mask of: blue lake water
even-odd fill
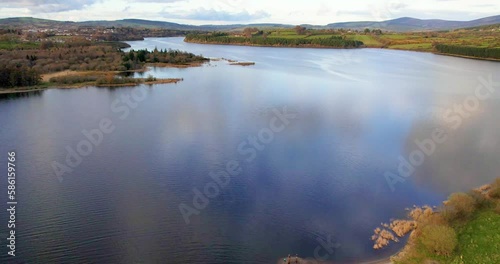
[[[370,239],[373,229],[392,218],[405,216],[404,208],[414,205],[439,205],[451,192],[464,191],[491,181],[500,175],[500,120],[499,63],[442,56],[427,53],[374,49],[346,50],[270,48],[190,44],[180,38],[159,38],[130,42],[133,48],[180,49],[209,57],[255,62],[254,67],[231,66],[225,60],[213,61],[202,67],[182,69],[152,68],[145,74],[163,78],[183,78],[182,83],[118,88],[51,89],[36,93],[1,97],[0,102],[0,150],[4,158],[0,170],[6,171],[7,151],[17,151],[17,256],[13,263],[275,263],[280,257],[297,254],[305,258],[326,257],[336,263],[353,263],[389,256],[402,246],[397,244],[380,251],[374,251]],[[67,165],[66,156],[78,148],[86,154],[70,171],[56,177],[54,163]],[[239,172],[215,192],[212,175],[227,170],[228,164],[238,164]],[[90,133],[103,124],[110,130],[89,150],[83,130]],[[192,203],[197,191],[203,192],[207,185],[212,198],[201,199],[202,208]],[[179,208],[182,203],[194,210],[187,223]],[[412,172],[398,173],[402,158],[412,164]],[[3,242],[0,262],[11,261]],[[433,140],[436,130],[445,133],[446,139],[441,142]],[[0,202],[5,205],[7,198],[4,180]],[[331,250],[324,249],[322,240],[334,245]],[[3,210],[1,223],[7,223],[7,214]],[[7,234],[6,226],[1,224],[0,234]]]

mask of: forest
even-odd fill
[[[263,31],[257,31],[257,33],[250,36],[231,36],[227,33],[219,32],[204,34],[196,33],[188,34],[185,39],[185,41],[190,42],[212,43],[227,44],[240,44],[262,46],[272,46],[303,47],[320,47],[343,48],[359,48],[365,44],[361,41],[347,39],[341,36],[331,36],[323,38],[300,38],[268,37]]]
[[[438,52],[448,54],[453,54],[472,57],[483,58],[489,58],[500,59],[500,48],[477,47],[464,46],[452,45],[440,44],[436,44],[435,48]]]

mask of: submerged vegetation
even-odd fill
[[[398,237],[402,237],[411,232],[408,243],[403,250],[391,259],[394,263],[412,263],[500,263],[500,177],[490,185],[486,185],[467,193],[455,193],[436,210],[428,206],[414,207],[408,214],[410,220],[395,220],[388,224],[383,224],[381,228],[375,229],[373,237],[375,249],[379,249],[389,244],[390,241],[398,241]]]

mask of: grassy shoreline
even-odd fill
[[[311,45],[302,45],[298,46],[290,45],[266,45],[262,44],[244,43],[232,43],[210,42],[198,41],[188,40],[184,39],[184,42],[196,44],[217,45],[238,46],[243,46],[260,47],[281,48],[300,48],[327,49],[358,49],[362,47],[333,47],[329,46]]]
[[[484,185],[465,193],[454,193],[439,207],[424,206],[420,207],[415,206],[408,212],[408,219],[401,220],[397,219],[392,220],[390,224],[381,224],[381,227],[374,230],[375,234],[372,238],[375,250],[380,250],[386,246],[392,241],[398,242],[400,238],[408,238],[403,247],[396,253],[391,256],[372,261],[356,262],[362,264],[456,264],[476,263],[481,264],[500,263],[500,178],[497,178],[493,183]],[[333,264],[333,261],[324,261],[298,258],[298,264]],[[288,263],[288,257],[277,259],[277,264]],[[295,257],[291,257],[289,263],[295,263]]]
[[[442,206],[436,208],[431,206],[415,207],[408,212],[408,219],[400,220],[392,220],[390,224],[382,224],[381,228],[375,229],[375,234],[371,239],[375,241],[374,248],[381,249],[391,241],[398,241],[397,237],[405,237],[409,233],[408,239],[403,249],[397,254],[391,257],[391,263],[401,264],[414,263],[448,263],[452,264],[477,263],[500,263],[500,178],[497,178],[493,183],[481,186],[466,193],[454,193],[449,196],[448,200],[443,202]]]
[[[188,43],[200,44],[209,45],[217,45],[240,46],[260,47],[281,48],[297,48],[326,49],[372,49],[391,50],[410,51],[417,52],[430,53],[438,55],[448,56],[462,58],[480,60],[489,61],[500,62],[500,59],[492,58],[487,58],[468,56],[464,55],[456,54],[443,53],[432,50],[418,49],[412,49],[397,47],[393,48],[389,47],[385,47],[366,45],[356,48],[350,48],[334,47],[311,45],[294,46],[282,45],[264,45],[248,43],[228,43],[208,42],[188,40],[183,40]]]

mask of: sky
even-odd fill
[[[186,24],[200,25],[205,24],[274,23],[323,25],[336,22],[357,21],[379,21],[403,17],[411,17],[425,19],[470,20],[500,14],[500,0],[494,0],[353,0],[183,0],[37,0],[0,0],[0,18],[13,17],[33,17],[68,21],[107,20],[113,20],[131,18],[174,22]]]

